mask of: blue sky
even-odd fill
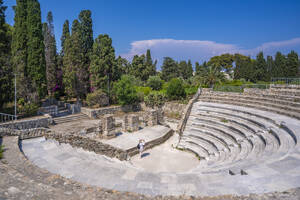
[[[107,32],[113,40],[113,45],[116,50],[116,54],[131,59],[133,55],[145,53],[147,48],[151,49],[153,57],[161,62],[164,56],[170,56],[177,60],[190,59],[194,62],[207,60],[212,56],[224,53],[234,53],[239,52],[248,55],[255,56],[261,49],[267,54],[274,55],[276,51],[288,52],[294,50],[300,53],[300,0],[294,0],[172,0],[50,0],[40,0],[43,22],[45,19],[48,11],[53,11],[56,38],[59,50],[62,25],[66,19],[72,22],[78,15],[81,10],[89,8],[92,12],[94,37]],[[13,25],[13,19],[14,13],[11,7],[16,4],[16,0],[4,0],[4,4],[9,7],[6,12],[7,18],[7,23]]]

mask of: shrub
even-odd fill
[[[162,88],[163,82],[159,76],[150,76],[148,80],[147,81],[147,85],[153,89],[154,90],[161,90]]]
[[[168,84],[168,86],[166,92],[167,97],[171,100],[178,100],[182,99],[186,97],[186,93],[183,86],[182,80],[175,78],[173,78]]]
[[[188,96],[196,94],[196,93],[198,89],[198,87],[194,86],[188,86],[190,87],[186,87],[185,90],[185,91]]]
[[[137,86],[139,87],[136,87],[137,92],[139,93],[139,92],[144,94],[146,96],[153,90],[149,87]]]
[[[137,92],[136,87],[134,87],[133,81],[134,77],[127,75],[123,75],[119,81],[114,85],[114,89],[113,89],[116,96],[119,104],[124,105],[132,104],[138,102],[138,96]]]
[[[29,117],[37,115],[37,112],[39,108],[39,105],[34,103],[24,103],[24,105],[20,105],[18,108],[18,112],[23,116],[21,117]]]
[[[160,107],[164,105],[166,98],[164,93],[155,91],[150,92],[146,97],[145,95],[144,101],[147,107],[148,106],[153,108],[154,107]]]
[[[92,107],[93,106],[97,106],[101,107],[109,105],[109,99],[107,95],[101,90],[97,90],[93,92],[88,94],[86,99],[88,106]]]

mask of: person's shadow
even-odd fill
[[[146,157],[150,155],[150,153],[144,153],[141,155],[141,159],[142,158]]]

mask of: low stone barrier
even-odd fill
[[[47,127],[51,124],[52,120],[52,119],[50,115],[44,115],[44,116],[28,119],[19,120],[6,123],[0,124],[0,128],[7,128],[20,130],[37,128],[42,127]]]
[[[0,137],[9,136],[19,136],[19,139],[27,139],[31,138],[40,137],[44,136],[44,135],[51,130],[44,128],[35,128],[23,130],[18,130],[7,128],[0,128]]]
[[[53,139],[59,142],[60,143],[67,143],[74,147],[80,148],[80,147],[86,150],[95,152],[95,153],[108,156],[113,158],[114,157],[120,159],[118,160],[123,160],[127,159],[127,152],[107,144],[105,144],[97,140],[93,140],[92,138],[85,137],[83,136],[65,133],[57,133],[52,131],[45,134],[45,138],[48,139]]]
[[[178,130],[176,130],[179,135],[182,135],[182,133],[184,129],[191,111],[193,103],[195,103],[201,94],[202,90],[200,87],[197,92],[189,102],[184,111],[184,113],[181,119],[178,124],[177,129]]]
[[[104,115],[109,114],[114,114],[118,112],[125,112],[140,111],[141,109],[141,105],[138,104],[136,105],[117,106],[114,106],[106,107],[95,109],[93,109],[85,107],[81,107],[81,113],[82,113],[88,116],[93,119],[97,119]]]

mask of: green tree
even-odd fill
[[[256,58],[256,60],[254,68],[254,76],[253,81],[257,82],[258,81],[269,81],[268,78],[269,77],[271,77],[268,74],[267,65],[266,61],[264,57],[263,52],[259,52]]]
[[[114,92],[118,100],[119,104],[124,105],[133,104],[137,102],[138,100],[138,96],[136,88],[133,82],[134,79],[135,78],[129,75],[123,75],[119,81],[114,85]]]
[[[122,56],[117,56],[119,57],[116,60],[116,65],[117,65],[116,67],[115,80],[119,80],[121,77],[121,75],[125,74],[129,74],[130,70],[130,64],[127,60],[127,59],[120,57]]]
[[[90,69],[91,73],[91,77],[92,85],[93,89],[102,89],[107,90],[107,93],[110,94],[110,91],[111,83],[114,78],[116,81],[119,75],[117,70],[115,69],[117,66],[115,62],[115,51],[112,45],[112,39],[106,34],[104,35],[99,35],[96,39],[93,45],[93,49],[91,59],[91,65]]]
[[[200,66],[198,62],[196,62],[195,65],[195,71],[197,76],[204,76],[208,66],[207,67],[207,63],[205,62],[201,65]]]
[[[22,97],[26,100],[28,100],[29,96],[29,88],[31,87],[28,82],[27,71],[27,59],[28,55],[27,50],[27,19],[27,0],[17,0],[16,3],[17,3],[15,7],[14,8],[15,13],[14,20],[14,25],[12,39],[12,62],[14,70],[14,71],[17,75],[17,77],[18,97]]]
[[[82,10],[79,15],[79,19],[81,28],[81,31],[83,43],[83,48],[84,54],[89,54],[91,51],[93,47],[93,33],[92,24],[91,11],[89,10]],[[87,58],[88,60],[88,57]]]
[[[5,23],[5,11],[7,7],[3,6],[3,0],[0,0],[0,108],[2,108],[3,104],[10,101],[11,99],[12,93],[7,91],[12,91],[13,70],[11,64],[10,60],[11,56],[11,39],[12,35],[11,31],[11,27]]]
[[[63,81],[65,89],[66,94],[70,97],[76,97],[78,101],[80,98],[84,98],[87,93],[88,87],[86,83],[88,79],[89,74],[88,74],[84,65],[84,60],[85,58],[82,46],[83,44],[80,29],[80,24],[78,20],[74,20],[72,24],[72,32],[71,36],[66,38],[65,43],[64,55],[63,60]]]
[[[66,20],[63,25],[63,30],[61,38],[61,53],[62,57],[64,55],[65,43],[66,39],[70,36],[69,23],[69,22],[70,21]]]
[[[186,73],[185,74],[184,78],[187,79],[188,79],[193,76],[193,67],[191,61],[192,60],[188,60]]]
[[[234,71],[234,78],[235,80],[240,79],[251,80],[252,82],[254,75],[254,62],[250,57],[242,55],[243,54],[235,54],[234,57],[235,66]]]
[[[212,57],[208,63],[208,65],[213,65],[218,67],[222,67],[220,68],[227,73],[227,74],[232,75],[233,65],[234,59],[234,55],[228,54],[223,54],[219,56],[216,56]]]
[[[180,72],[179,72],[177,63],[171,58],[169,57],[165,57],[163,63],[162,68],[161,66],[162,70],[162,74],[161,76],[163,80],[168,81],[172,79],[173,78],[179,77],[180,76]]]
[[[285,77],[286,73],[286,68],[287,70],[286,63],[287,65],[286,57],[282,54],[279,52],[277,52],[275,56],[274,65],[273,69],[272,67],[271,76],[274,77]]]
[[[150,76],[148,80],[147,81],[147,85],[153,89],[154,90],[159,90],[163,87],[162,86],[163,83],[160,77],[158,76]]]
[[[135,77],[139,78],[140,80],[145,81],[147,80],[149,76],[148,75],[147,68],[145,60],[145,55],[140,55],[142,56],[135,55],[133,58],[131,65],[131,67],[130,74],[134,76]]]
[[[45,55],[46,66],[47,84],[48,95],[53,95],[53,89],[58,85],[57,74],[58,69],[57,66],[57,61],[56,42],[54,32],[53,17],[52,12],[48,12],[47,19],[47,23],[44,24],[44,31],[43,29],[44,35]]]
[[[186,93],[184,89],[182,80],[177,78],[172,78],[168,85],[166,92],[167,97],[171,100],[179,100],[186,97]]]
[[[33,94],[36,90],[38,92],[38,96],[41,98],[45,96],[47,91],[45,58],[43,38],[42,29],[41,14],[40,5],[37,0],[27,0],[27,38],[28,36],[27,45],[28,49],[27,66],[28,76],[33,86],[31,91]]]
[[[223,72],[221,72],[219,67],[214,65],[209,65],[203,77],[203,83],[208,86],[211,87],[213,87],[216,83],[220,83],[225,80],[225,76]]]
[[[145,71],[146,76],[149,76],[144,78],[146,78],[146,81],[149,77],[150,76],[154,76],[156,73],[156,66],[157,62],[156,60],[153,64],[153,61],[151,55],[150,49],[147,49],[146,56],[146,73]]]
[[[274,61],[272,56],[267,56],[267,61],[266,59],[267,65],[267,72],[268,78],[266,79],[271,80],[272,73],[272,69],[274,66]]]
[[[298,55],[295,51],[291,51],[287,56],[287,66],[286,77],[296,77],[298,75],[299,71],[299,67],[300,65]]]

